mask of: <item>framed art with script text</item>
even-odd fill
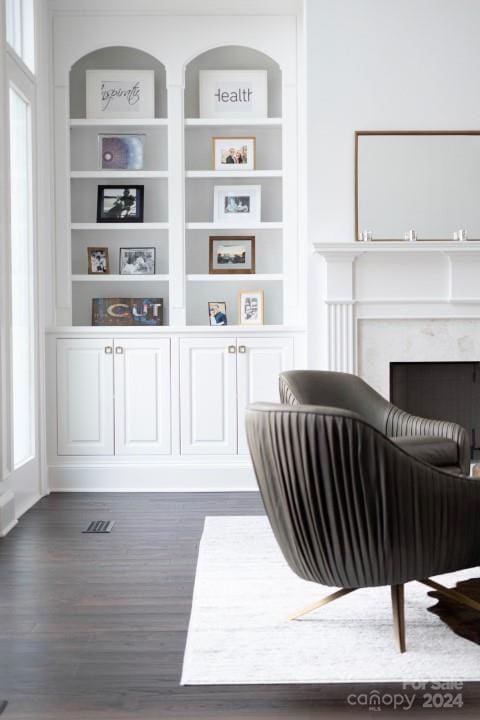
[[[132,118],[145,119],[154,117],[154,71],[148,70],[86,70],[86,118],[96,118],[115,119]]]

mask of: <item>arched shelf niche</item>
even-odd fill
[[[190,118],[199,118],[199,70],[266,70],[268,75],[268,117],[280,118],[282,114],[282,72],[278,63],[263,52],[249,47],[237,45],[222,45],[206,51],[196,56],[187,63],[185,70],[185,117]]]
[[[117,70],[153,70],[155,74],[155,118],[167,118],[167,110],[166,70],[164,65],[155,57],[139,49],[125,46],[109,46],[91,52],[85,55],[73,64],[70,73],[70,118],[86,118],[86,70],[112,69]]]
[[[209,319],[205,311],[208,301],[220,301],[225,303],[229,326],[236,325],[239,317],[239,290],[264,293],[264,321],[265,325],[281,327],[283,323],[284,270],[283,255],[283,184],[282,69],[276,61],[261,51],[243,45],[222,45],[207,50],[189,60],[185,67],[185,166],[186,170],[185,201],[186,232],[185,237],[186,276],[186,322],[188,326],[208,325]],[[267,119],[251,118],[240,115],[221,120],[200,118],[199,74],[200,70],[266,70],[268,85]],[[260,220],[250,225],[226,225],[214,215],[214,198],[216,186],[252,185],[260,188],[261,204]],[[254,236],[256,263],[254,273],[211,275],[209,270],[210,242],[216,236],[231,240],[237,236]],[[255,163],[253,169],[244,171],[237,177],[224,169],[216,168],[213,159],[213,143],[214,139],[253,138],[255,145]]]
[[[92,299],[100,297],[144,297],[163,298],[164,324],[168,324],[169,290],[169,276],[168,139],[166,73],[165,67],[157,58],[139,49],[121,45],[99,48],[81,57],[71,66],[69,87],[70,105],[70,223],[71,239],[68,263],[71,269],[72,325],[85,326],[92,324]],[[155,79],[155,119],[136,118],[86,118],[86,70],[153,70]],[[142,187],[143,205],[142,221],[129,223],[98,223],[97,204],[100,185],[119,187],[133,185]],[[139,134],[144,135],[143,169],[102,168],[99,150],[100,136],[104,135]],[[153,274],[126,277],[121,272],[121,247],[126,248],[148,248],[153,261]],[[92,246],[108,254],[108,272],[103,275],[89,273],[89,250]]]

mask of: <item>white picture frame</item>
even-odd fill
[[[255,290],[240,290],[238,293],[238,321],[240,325],[255,326],[264,325],[264,291],[260,289]]]
[[[233,185],[223,186],[214,186],[214,223],[236,227],[248,227],[254,224],[261,222],[261,185]]]
[[[212,137],[213,159],[213,170],[234,172],[241,171],[250,171],[255,169],[255,160],[256,138],[251,136],[247,137],[234,137],[217,136]]]
[[[200,70],[199,75],[199,108],[200,118],[266,118],[268,114],[268,76],[266,70]]]
[[[154,118],[155,114],[154,81],[154,70],[86,70],[86,117],[94,119],[102,118],[109,119],[135,118],[142,119]]]

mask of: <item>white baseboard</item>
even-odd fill
[[[15,497],[13,492],[10,490],[0,496],[0,537],[5,537],[13,528],[17,523],[17,518],[15,504]]]
[[[223,465],[167,465],[169,466],[139,464],[108,466],[103,465],[73,466],[49,466],[49,491],[72,492],[198,492],[257,491],[258,487],[252,469],[249,465],[230,465],[226,463]]]

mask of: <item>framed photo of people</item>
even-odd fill
[[[209,324],[212,326],[226,326],[228,323],[227,319],[226,302],[224,301],[209,301],[208,304]]]
[[[120,248],[120,262],[119,273],[122,275],[151,275],[155,274],[155,247],[130,247],[128,248]]]
[[[109,251],[107,247],[87,247],[88,267],[88,274],[109,274]]]
[[[97,223],[139,223],[143,222],[144,185],[98,185],[97,208]]]
[[[230,185],[228,186],[214,186],[214,222],[221,224],[227,224],[238,227],[247,226],[261,221],[261,185]]]
[[[232,171],[251,170],[255,170],[255,137],[212,137],[213,155],[213,170],[219,170]]]

